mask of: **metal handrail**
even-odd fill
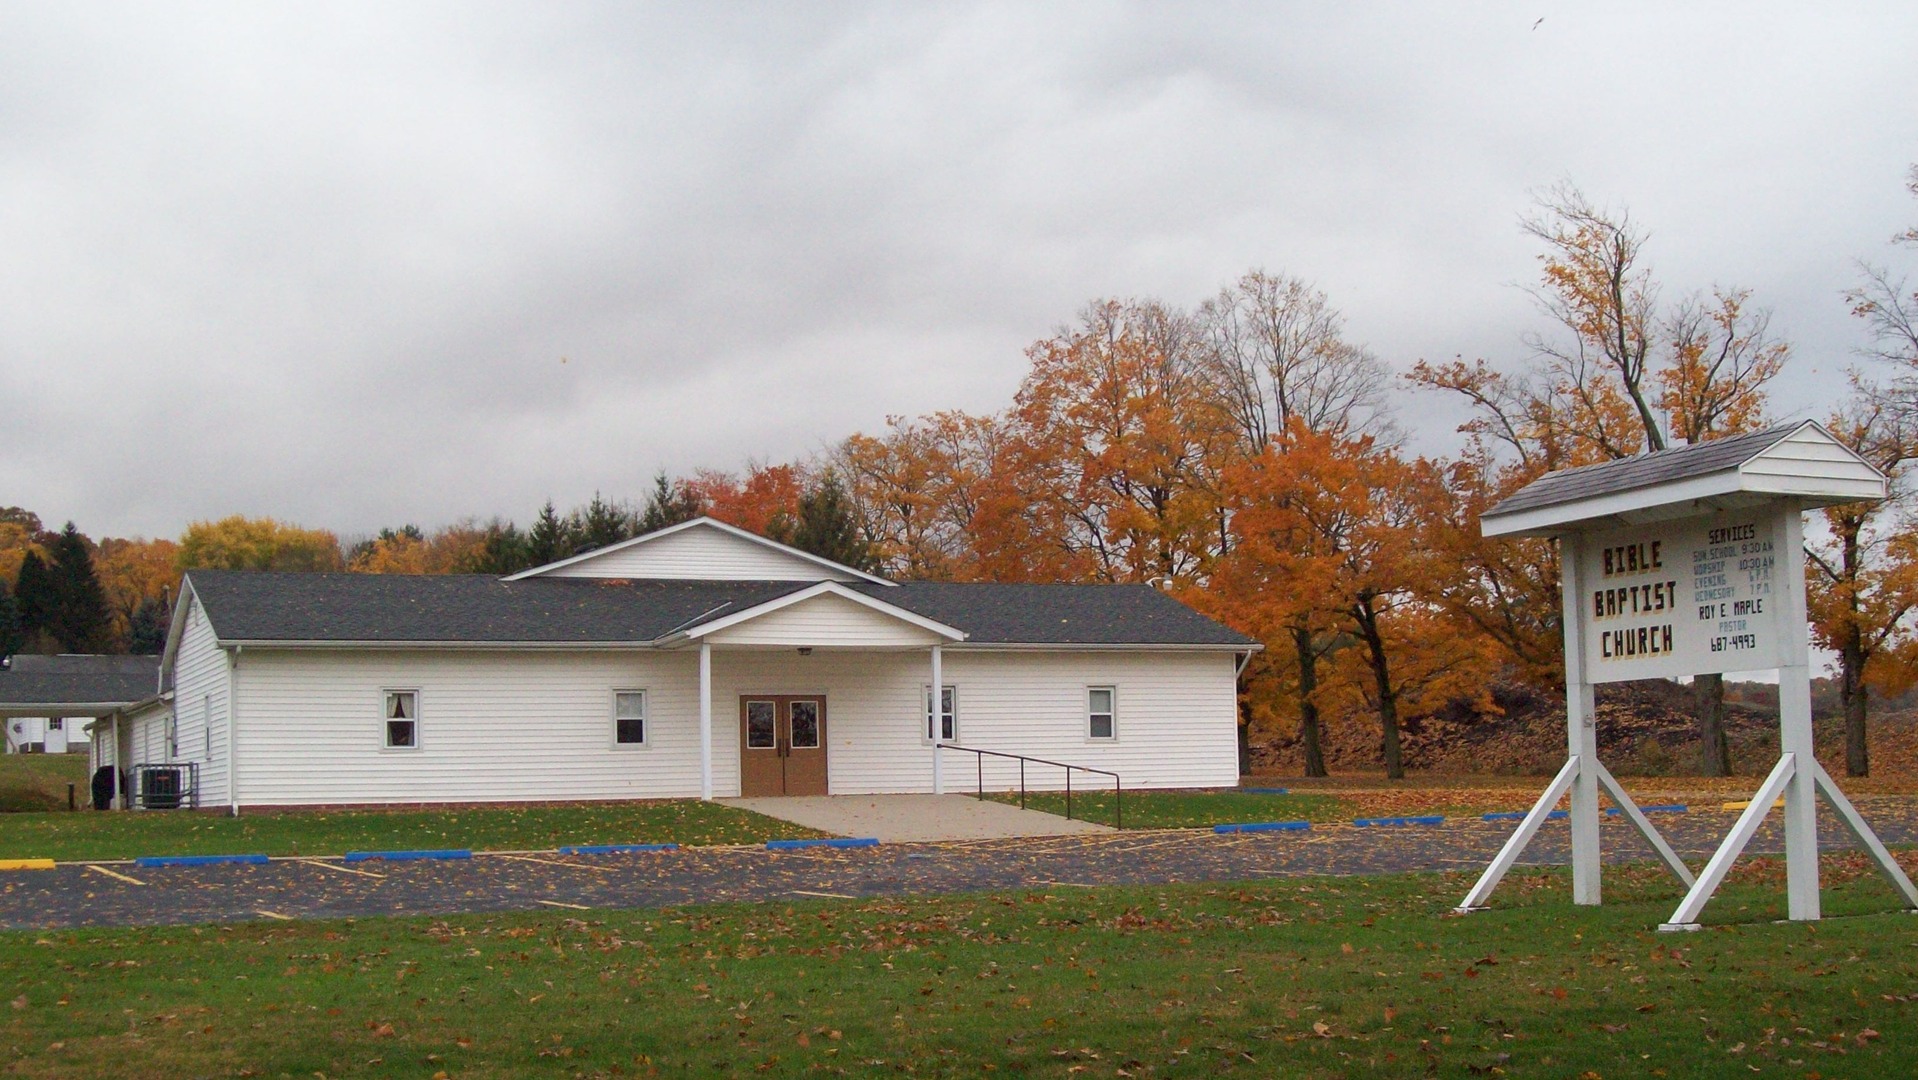
[[[938,748],[967,752],[975,754],[977,792],[975,797],[982,801],[984,797],[983,774],[983,758],[987,756],[1017,760],[1020,768],[1019,805],[1021,809],[1026,808],[1026,793],[1025,766],[1027,762],[1065,769],[1066,819],[1072,820],[1072,775],[1074,770],[1111,777],[1114,783],[1115,801],[1115,829],[1123,829],[1123,794],[1121,776],[1116,772],[1018,754],[968,747],[952,743],[942,742],[937,744]]]

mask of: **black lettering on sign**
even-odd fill
[[[1755,539],[1757,532],[1756,524],[1743,524],[1741,525],[1711,529],[1708,533],[1708,544],[1716,545]]]
[[[1601,576],[1606,577],[1650,572],[1662,568],[1662,540],[1606,547],[1601,554]]]
[[[1602,660],[1623,659],[1670,654],[1673,650],[1673,632],[1670,623],[1656,626],[1619,629],[1602,632],[1600,636],[1600,655]]]

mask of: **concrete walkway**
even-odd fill
[[[962,795],[893,794],[889,795],[732,798],[719,802],[840,836],[876,838],[886,843],[1015,838],[1113,832],[1108,826]]]

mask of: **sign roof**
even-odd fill
[[[1787,499],[1804,508],[1885,498],[1887,482],[1883,474],[1813,421],[1802,421],[1744,434],[1551,473],[1537,479],[1488,510],[1480,520],[1484,535],[1545,535],[1675,518]]]

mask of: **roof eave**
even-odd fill
[[[1508,514],[1488,514],[1481,518],[1481,534],[1487,537],[1547,537],[1596,529],[1637,525],[1710,513],[1743,509],[1787,497],[1800,511],[1844,503],[1883,499],[1887,488],[1882,479],[1866,481],[1803,480],[1766,474],[1745,474],[1742,464],[1715,473]]]

